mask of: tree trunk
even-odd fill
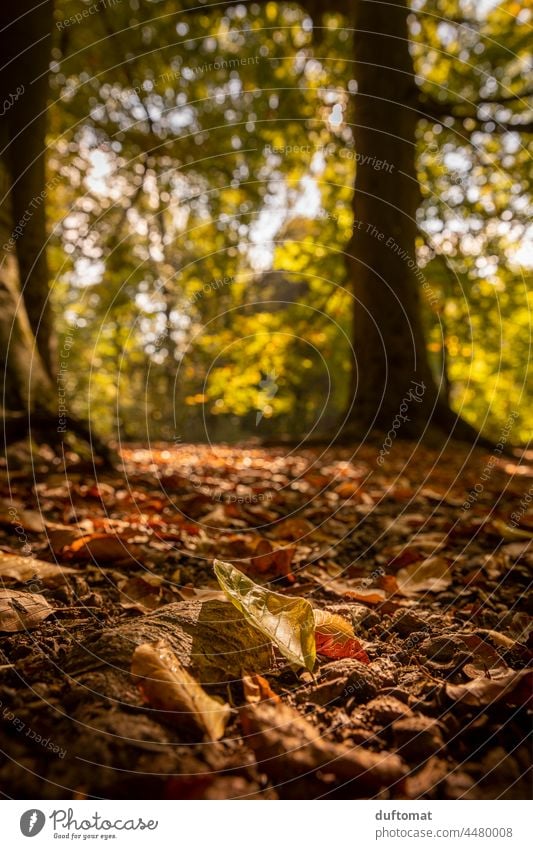
[[[0,159],[0,190],[3,201],[0,207],[0,360],[3,372],[3,407],[13,411],[22,411],[33,408],[37,402],[42,406],[47,406],[53,395],[51,379],[35,346],[35,341],[23,300],[20,293],[19,269],[16,255],[8,249],[14,226],[11,199],[8,189],[9,177],[3,161]]]
[[[47,92],[47,72],[52,26],[52,3],[48,0],[36,8],[31,0],[24,0],[17,8],[0,9],[0,26],[7,27],[5,40],[9,45],[9,57],[4,57],[0,78],[1,105],[5,112],[0,127],[0,364],[2,370],[2,421],[4,439],[8,443],[24,438],[29,431],[57,447],[61,446],[68,431],[89,443],[94,452],[108,462],[113,459],[107,446],[91,433],[90,428],[64,408],[62,389],[55,381],[53,317],[49,306],[49,282],[46,255],[45,205],[48,188],[45,182],[45,143]]]
[[[2,103],[11,103],[4,116],[7,138],[2,146],[5,150],[6,162],[11,177],[12,195],[11,200],[14,225],[21,231],[13,246],[18,258],[20,283],[29,320],[43,362],[51,376],[56,370],[56,339],[49,293],[49,275],[46,254],[47,239],[45,211],[48,190],[45,173],[46,133],[46,118],[48,94],[48,77],[53,25],[53,2],[50,0],[37,4],[32,0],[21,0],[15,8],[2,8],[0,19],[4,32],[4,52],[0,77],[0,88]]]
[[[438,393],[429,365],[421,321],[420,272],[416,264],[415,242],[417,229],[416,216],[420,198],[415,162],[415,139],[417,116],[415,109],[417,91],[407,37],[407,10],[405,0],[393,0],[387,3],[360,1],[355,4],[355,75],[358,85],[355,107],[354,141],[357,154],[357,168],[353,203],[355,228],[347,250],[347,261],[354,293],[353,339],[355,366],[348,421],[362,432],[372,428],[388,431],[406,398],[409,411],[405,414],[403,433],[417,436],[430,418]]]
[[[430,369],[421,317],[421,297],[436,298],[416,261],[417,212],[420,196],[416,164],[416,129],[419,116],[419,91],[415,82],[413,61],[409,49],[406,0],[354,0],[354,28],[355,71],[358,87],[355,103],[354,143],[357,154],[357,166],[353,201],[354,218],[353,233],[347,249],[347,263],[354,296],[353,330],[354,374],[344,436],[363,436],[371,429],[387,432],[394,428],[405,437],[418,437],[432,424],[449,436],[492,448],[492,443],[450,409]]]

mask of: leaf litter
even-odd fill
[[[11,786],[24,786],[28,795],[54,794],[58,777],[76,792],[99,796],[123,794],[173,798],[304,798],[308,797],[483,798],[528,796],[526,734],[528,726],[532,619],[527,597],[531,566],[531,516],[526,512],[513,527],[511,517],[530,486],[531,470],[523,460],[519,476],[496,467],[480,501],[463,511],[466,494],[475,487],[487,456],[451,445],[440,458],[428,449],[398,443],[386,466],[375,470],[375,447],[364,445],[354,458],[348,448],[287,452],[279,448],[186,446],[124,449],[124,471],[95,476],[91,467],[69,470],[68,481],[53,469],[34,483],[30,471],[4,487],[5,521],[0,523],[0,700],[16,716],[57,740],[67,752],[64,764],[25,742],[5,720],[0,725],[2,747],[10,756],[0,767],[0,780]],[[14,502],[21,523],[17,534],[9,508]]]

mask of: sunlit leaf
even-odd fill
[[[289,598],[258,585],[229,563],[215,560],[214,567],[219,582],[228,597],[246,619],[278,647],[280,651],[292,664],[312,670],[316,659],[314,632],[315,624],[312,605],[304,598]]]
[[[218,740],[223,736],[230,714],[229,705],[209,696],[201,686],[187,671],[167,643],[163,640],[153,643],[145,643],[137,647],[133,655],[131,673],[138,678],[140,688],[147,701],[155,708],[168,713],[168,718],[179,724],[195,726],[204,732],[206,739],[213,741]]]

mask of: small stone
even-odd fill
[[[403,717],[409,717],[412,713],[409,707],[398,699],[391,696],[379,696],[368,703],[365,713],[366,718],[375,723],[382,725],[388,725]]]
[[[394,741],[402,757],[408,760],[418,761],[430,757],[442,749],[444,743],[439,725],[436,721],[421,715],[414,715],[398,719],[393,725],[393,733]]]
[[[347,658],[331,662],[324,666],[318,683],[300,690],[296,698],[297,702],[307,701],[322,705],[327,705],[333,703],[344,703],[352,697],[358,703],[364,703],[376,696],[381,679],[365,664],[351,658]]]
[[[460,638],[453,635],[443,635],[432,638],[422,645],[420,649],[428,658],[440,663],[445,663],[453,660],[456,654],[464,649],[464,645]]]
[[[398,687],[390,687],[385,689],[387,690],[378,695],[384,695],[391,696],[397,699],[406,704],[410,703],[409,702],[410,694],[405,690]]]
[[[394,631],[402,636],[406,636],[413,632],[422,631],[424,627],[424,622],[415,612],[408,610],[399,610],[394,614],[390,628]]]

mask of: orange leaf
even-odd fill
[[[354,636],[353,628],[349,622],[341,616],[314,609],[315,623],[315,640],[317,653],[327,657],[335,659],[351,657],[357,659],[363,663],[369,663],[368,656],[359,642]]]
[[[382,575],[376,580],[379,587],[384,590],[391,595],[398,591],[398,585],[396,577],[392,575]]]
[[[362,493],[361,489],[361,485],[359,481],[347,481],[338,485],[335,489],[335,493],[339,495],[341,498],[348,499],[359,497],[361,497]]]
[[[383,603],[386,599],[386,593],[380,589],[367,589],[362,588],[355,590],[346,590],[343,597],[353,600],[373,605]]]
[[[296,580],[290,568],[296,549],[293,547],[286,547],[275,549],[267,539],[260,539],[255,549],[255,554],[251,557],[250,561],[253,571],[261,574],[269,572],[277,576],[282,576],[287,578],[291,581]]]
[[[245,698],[247,703],[252,704],[268,700],[274,703],[280,703],[281,699],[272,689],[269,683],[265,678],[258,674],[251,674],[243,676],[243,686]]]

